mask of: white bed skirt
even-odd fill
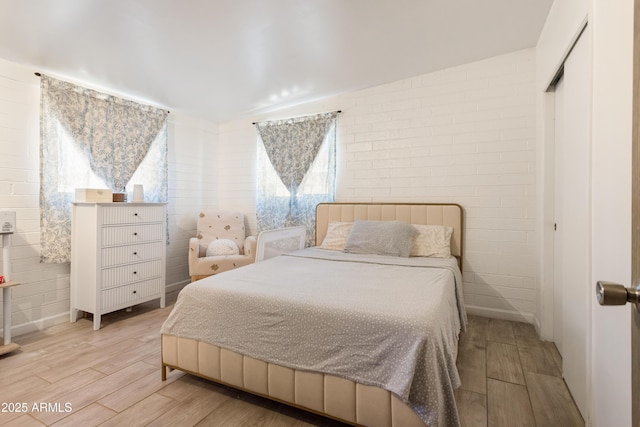
[[[419,417],[392,393],[380,388],[362,385],[342,378],[326,374],[296,370],[265,362],[228,350],[196,340],[162,334],[162,379],[166,379],[167,368],[179,370],[261,396],[355,425],[378,427],[426,427]]]

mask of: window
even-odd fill
[[[315,208],[318,203],[335,201],[336,143],[336,122],[337,112],[284,120],[256,123],[259,134],[257,160],[258,165],[257,180],[257,218],[259,231],[302,225],[307,228],[307,245],[313,244],[315,233]]]
[[[45,76],[41,76],[41,139],[40,154],[41,262],[61,263],[70,261],[71,204],[74,200],[76,188],[106,188],[120,192],[129,183],[142,183],[145,188],[145,200],[163,202],[167,201],[167,133],[166,120],[168,112],[84,88]]]

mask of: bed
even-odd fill
[[[459,425],[453,390],[460,385],[456,364],[458,336],[466,324],[461,285],[463,214],[461,206],[453,204],[404,204],[333,203],[317,205],[316,217],[316,247],[294,252],[192,283],[183,289],[173,310],[162,328],[162,378],[166,380],[167,370],[176,369],[291,405],[354,425],[396,427]],[[380,221],[389,221],[388,225],[401,223],[450,229],[450,257],[370,255],[354,249],[355,234],[371,231],[365,227],[380,225]],[[325,249],[327,241],[339,235],[335,228],[353,224],[345,251]]]

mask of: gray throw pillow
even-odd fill
[[[359,254],[373,254],[403,257],[409,257],[413,239],[417,231],[412,225],[399,221],[370,221],[356,220],[349,235],[345,248],[343,252]]]

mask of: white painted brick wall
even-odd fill
[[[40,98],[39,79],[26,67],[0,60],[0,210],[16,210],[17,231],[12,237],[12,259],[13,279],[20,281],[21,285],[13,288],[12,319],[15,335],[69,320],[69,264],[53,265],[40,263],[39,188],[39,110]],[[195,235],[196,219],[200,208],[217,205],[217,125],[191,118],[173,111],[169,116],[169,202],[168,207],[171,244],[167,248],[167,285],[170,289],[185,283],[188,279],[187,251],[188,238]]]
[[[196,235],[196,223],[199,211],[205,208],[217,205],[217,170],[211,166],[217,164],[217,141],[218,129],[217,125],[172,111],[169,117],[169,200],[168,206],[170,241],[167,251],[166,282],[169,289],[173,289],[188,280],[188,240]]]
[[[69,311],[69,266],[40,264],[39,200],[38,196],[39,178],[39,79],[20,66],[0,61],[0,146],[0,210],[16,210],[16,232],[11,236],[12,246],[12,280],[21,281],[21,285],[13,288],[12,309],[12,323],[16,325],[27,324],[46,325],[62,321],[60,314]]]
[[[255,215],[256,185],[256,155],[257,151],[255,130],[250,120],[243,120],[235,122],[219,124],[218,160],[217,167],[219,184],[217,188],[219,207],[225,210],[237,210],[244,213],[248,222],[249,228],[247,235],[256,235],[257,223]]]
[[[536,311],[535,256],[535,150],[535,54],[533,48],[411,78],[259,117],[221,124],[219,138],[219,204],[242,210],[255,221],[255,166],[256,134],[250,121],[281,118],[341,109],[338,128],[338,181],[337,196],[339,201],[420,202],[455,202],[464,206],[466,217],[464,280],[466,302],[471,311],[488,315],[532,321]]]

